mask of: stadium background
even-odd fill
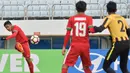
[[[80,0],[0,0],[0,36],[7,36],[11,34],[4,29],[6,28],[3,28],[3,24],[5,20],[11,20],[12,23],[15,24],[19,25],[24,30],[26,35],[30,38],[31,34],[32,36],[34,32],[39,32],[41,33],[40,38],[41,40],[39,44],[37,45],[30,44],[31,49],[33,54],[38,54],[39,58],[44,62],[43,66],[41,62],[40,70],[45,70],[43,71],[44,73],[56,72],[54,73],[60,72],[60,68],[62,63],[63,58],[60,51],[62,47],[65,33],[65,28],[67,23],[67,19],[71,16],[75,14],[76,14],[75,7],[75,3]],[[130,0],[83,0],[88,3],[87,7],[87,11],[85,13],[93,17],[94,25],[98,26],[102,24],[103,18],[107,15],[105,6],[108,1],[114,1],[117,3],[117,7],[118,9],[117,14],[120,14],[126,18],[129,24],[130,24]],[[90,34],[90,39],[91,49],[101,51],[105,51],[102,49],[109,49],[111,46],[111,44],[108,31],[107,30],[103,32],[96,34]],[[0,53],[1,51],[0,59],[2,62],[2,58],[3,54],[10,54],[8,55],[15,54],[20,54],[13,50],[14,48],[15,41],[13,38],[12,40],[6,41],[0,41]],[[48,68],[52,66],[47,63],[51,63],[48,61],[51,61],[54,60],[54,63],[52,64],[53,66],[52,68],[56,66],[56,65],[53,65],[56,62],[57,63],[57,69],[55,68],[51,71],[49,72],[49,70]],[[6,72],[7,69],[9,71],[7,66],[7,68],[3,73],[10,73],[12,72]],[[47,59],[51,57],[53,57],[51,59]],[[67,46],[68,49],[69,45],[69,43]],[[99,53],[100,55],[100,52],[96,52]],[[42,73],[42,71],[40,72],[41,73]],[[96,72],[99,73],[101,72]]]

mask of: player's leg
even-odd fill
[[[69,66],[65,64],[63,64],[62,67],[62,72],[60,73],[68,73],[68,70]]]
[[[116,73],[110,66],[113,61],[107,60],[105,59],[104,61],[103,68],[106,73]]]
[[[68,54],[70,53],[71,49],[71,47],[70,47],[64,59],[64,61],[62,67],[62,72],[60,73],[68,73],[68,69],[69,65],[65,64],[66,58],[68,58],[69,55]]]
[[[29,44],[27,43],[23,43],[25,44],[22,44],[24,51],[23,55],[25,58],[29,67],[30,73],[34,73],[34,69],[32,61],[30,57],[30,51]]]
[[[83,45],[81,49],[82,53],[81,51],[80,56],[82,61],[83,67],[85,73],[92,73],[89,67],[91,66],[90,54],[89,50],[89,46],[86,46],[86,43],[84,47]]]
[[[22,45],[18,42],[16,42],[15,47],[15,49],[19,52],[23,53],[24,51]]]
[[[120,55],[120,67],[123,73],[129,73],[128,69],[127,70],[128,54],[129,54],[129,48],[127,48],[125,51],[122,52]],[[124,46],[123,46],[124,47]],[[124,49],[124,48],[123,49]]]
[[[34,73],[34,69],[32,61],[30,58],[25,58],[27,62],[29,67],[30,73]]]
[[[64,61],[62,67],[62,72],[60,73],[68,73],[68,69],[69,67],[74,65],[75,64],[77,59],[78,59],[79,53],[77,50],[77,48],[76,48],[72,45],[69,49],[64,59]]]
[[[92,72],[89,67],[90,66],[84,66],[83,69],[84,67],[84,72],[87,73],[92,73]]]
[[[120,47],[117,45],[119,43],[113,43],[112,47],[108,52],[106,56],[104,61],[103,68],[106,73],[116,73],[110,66],[112,62],[114,62],[118,56],[117,52],[116,54],[118,48]]]

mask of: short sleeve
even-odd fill
[[[65,29],[70,30],[72,29],[72,21],[70,17],[68,21],[67,28]]]
[[[124,19],[125,28],[127,29],[130,28],[126,20]]]
[[[106,29],[107,28],[111,21],[111,19],[107,17],[104,19],[103,25]]]

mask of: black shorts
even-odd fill
[[[111,48],[108,52],[105,59],[111,61],[115,61],[117,57],[124,53],[124,54],[129,52],[129,41],[127,40],[125,41],[118,41],[114,43],[113,43]]]

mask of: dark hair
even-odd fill
[[[85,12],[86,11],[86,7],[87,5],[84,1],[80,1],[76,3],[76,10],[79,12]]]
[[[107,12],[116,12],[117,8],[117,6],[115,2],[111,1],[107,4],[106,8],[107,6]]]
[[[12,25],[12,24],[9,20],[5,22],[4,25],[4,26],[8,25]]]

